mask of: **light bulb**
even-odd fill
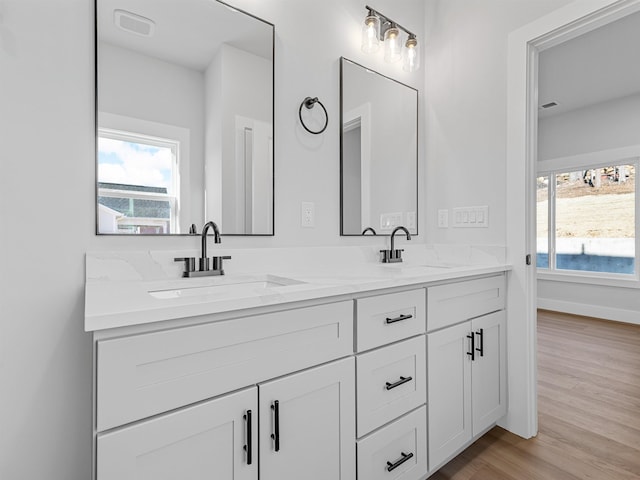
[[[373,14],[366,16],[362,31],[362,51],[366,53],[375,53],[379,48],[379,43],[380,21],[378,17]]]
[[[417,39],[412,35],[410,35],[405,44],[405,48],[403,50],[403,70],[410,72],[416,71],[419,67],[420,61]]]
[[[396,62],[402,58],[400,31],[395,24],[391,24],[391,25],[386,31],[384,37],[385,50],[384,59],[387,62]]]

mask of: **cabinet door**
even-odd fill
[[[466,354],[470,351],[470,341],[467,337],[471,332],[471,322],[466,322],[427,335],[428,381],[427,400],[428,410],[429,466],[430,471],[438,467],[454,453],[465,445],[472,438],[471,407],[471,357]]]
[[[218,480],[254,480],[258,479],[257,416],[257,388],[249,389],[183,409],[107,433],[98,435],[97,442],[97,480],[209,480],[214,478]],[[249,448],[251,452],[251,463],[248,463]],[[250,417],[251,429],[247,421]]]
[[[506,322],[505,312],[501,311],[472,320],[472,329],[475,335],[476,353],[475,360],[472,365],[472,385],[473,399],[472,403],[473,425],[473,435],[478,434],[489,427],[506,414],[507,409],[506,398]]]
[[[353,358],[349,358],[259,385],[260,421],[260,480],[304,479],[309,480],[355,480],[355,367]]]

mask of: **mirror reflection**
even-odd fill
[[[350,235],[379,234],[389,235],[396,226],[403,225],[413,234],[417,234],[417,139],[418,91],[342,57],[341,67],[341,235]]]
[[[97,192],[97,234],[188,234],[192,223],[199,230],[206,220],[214,220],[225,235],[273,235],[273,70],[274,26],[216,0],[96,0]]]

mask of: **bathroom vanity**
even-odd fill
[[[148,252],[138,258],[87,254],[86,329],[94,334],[94,474],[96,480],[155,479],[195,479],[328,480],[424,479],[491,427],[507,412],[505,287],[508,268],[504,263],[465,265],[424,265],[422,254],[408,253],[408,260],[399,267],[359,261],[375,257],[373,250],[349,247],[298,255],[316,259],[318,264],[286,269],[263,265],[269,274],[232,271],[216,279],[172,279],[176,267]],[[250,251],[233,253],[239,268],[256,262]],[[326,259],[336,260],[328,269]]]

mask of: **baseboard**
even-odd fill
[[[544,298],[537,298],[537,304],[538,308],[571,314],[586,316],[627,323],[640,325],[640,311],[615,308],[611,307],[606,307],[599,305],[594,305]]]

